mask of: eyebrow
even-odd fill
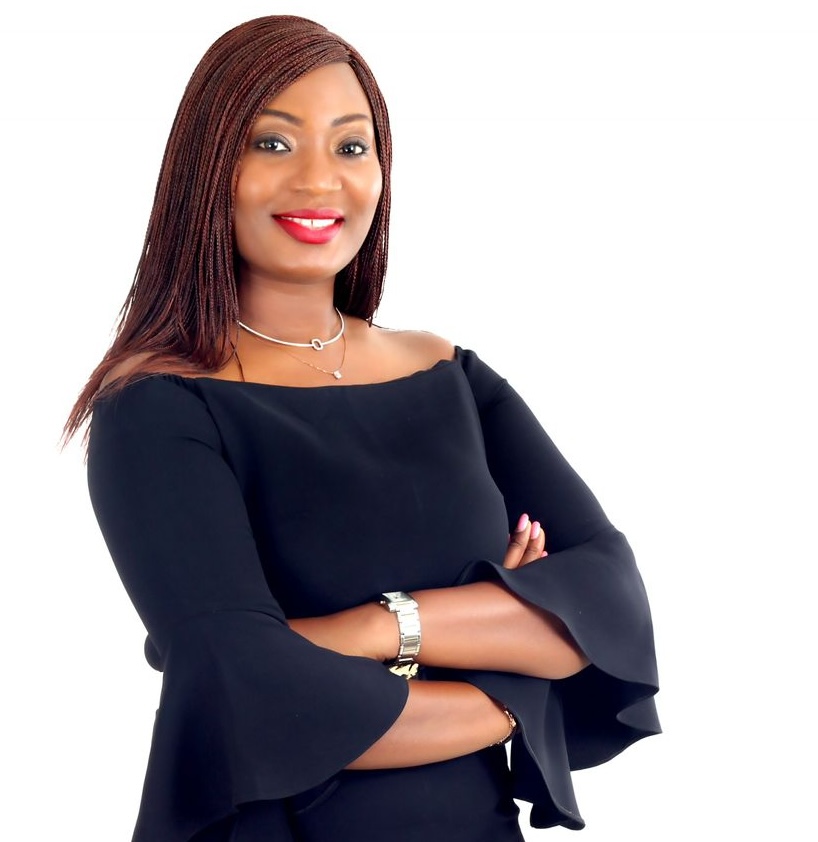
[[[303,120],[287,112],[274,109],[263,109],[261,114],[264,115],[277,117],[296,126],[303,126]],[[333,119],[331,123],[333,127],[363,120],[371,123],[372,121],[368,115],[361,113],[353,113]]]

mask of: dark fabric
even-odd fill
[[[439,764],[379,772],[341,772],[317,787],[289,799],[260,801],[241,805],[235,814],[210,826],[195,836],[193,842],[306,842],[392,840],[396,842],[428,842],[433,839],[448,842],[525,842],[518,824],[518,809],[512,798],[510,777],[504,748],[490,748],[476,754]]]
[[[165,675],[134,842],[185,842],[219,821],[239,841],[249,804],[255,821],[277,823],[275,840],[313,842],[340,838],[307,816],[353,822],[378,813],[367,793],[400,805],[411,786],[413,809],[401,814],[406,842],[454,839],[444,828],[457,825],[465,842],[518,840],[511,795],[533,803],[532,824],[582,827],[568,771],[604,761],[635,740],[659,730],[652,699],[657,687],[649,609],[629,547],[510,386],[471,352],[458,349],[455,360],[382,384],[298,388],[159,375],[146,378],[97,403],[92,421],[88,457],[89,486],[96,515],[124,585],[147,628],[146,656]],[[344,767],[387,731],[406,703],[407,683],[373,661],[337,655],[312,645],[287,629],[286,618],[326,614],[373,599],[382,591],[442,587],[495,577],[524,598],[561,616],[593,663],[574,678],[554,682],[502,673],[454,673],[507,703],[522,725],[513,745],[511,777],[492,779],[493,801],[468,781],[485,777],[486,753],[410,770],[343,772]],[[501,568],[509,529],[523,510],[544,523],[550,556],[514,572]],[[393,828],[367,824],[367,840],[396,842]],[[308,812],[296,806],[315,789],[331,790]]]

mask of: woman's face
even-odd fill
[[[335,275],[356,256],[370,228],[381,192],[382,177],[375,144],[375,132],[371,110],[366,97],[350,65],[335,62],[308,73],[266,104],[264,110],[252,127],[246,147],[237,167],[234,209],[234,235],[240,259],[242,281],[259,280],[293,283],[320,283],[334,280]]]

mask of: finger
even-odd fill
[[[517,566],[522,566],[543,557],[545,550],[545,535],[540,523],[538,521],[534,521],[531,526],[528,543],[521,557]]]
[[[519,566],[522,558],[528,547],[532,525],[527,514],[523,514],[519,519],[514,532],[509,537],[509,544],[504,559],[503,566],[509,569],[513,569]]]

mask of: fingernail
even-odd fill
[[[547,557],[548,556],[548,552],[547,551],[543,551],[540,557],[541,558]]]
[[[541,527],[539,522],[535,521],[532,526],[530,537],[532,539],[536,539],[540,533]]]
[[[529,523],[529,516],[526,514],[522,514],[519,519],[516,528],[516,532],[521,532],[525,530]]]

